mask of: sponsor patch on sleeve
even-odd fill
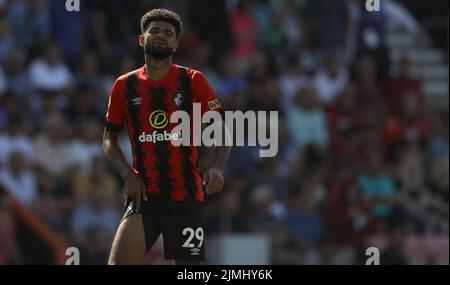
[[[217,100],[219,99],[215,99],[211,101],[208,101],[208,103],[210,110],[214,110],[220,107],[221,107],[221,103]]]

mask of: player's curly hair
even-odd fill
[[[174,25],[176,33],[177,38],[178,38],[182,30],[182,28],[183,24],[179,15],[169,10],[165,9],[152,9],[144,15],[142,16],[140,24],[142,35],[148,27],[152,21],[164,21]]]

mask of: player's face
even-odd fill
[[[172,24],[162,21],[152,21],[149,26],[143,35],[140,36],[140,45],[144,47],[144,51],[148,54],[156,58],[161,59],[168,57],[177,50],[179,42],[177,38],[175,28]]]

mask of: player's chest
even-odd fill
[[[177,86],[165,87],[158,87],[144,86],[127,92],[126,101],[128,111],[131,115],[132,112],[146,113],[161,110],[167,112],[172,112],[180,110],[189,111],[189,108],[192,108],[193,96],[192,92],[189,88],[185,88]]]
[[[130,122],[137,121],[141,122],[141,126],[146,126],[150,121],[150,125],[154,128],[157,128],[167,124],[172,114],[177,111],[184,111],[188,113],[192,113],[193,95],[191,89],[176,86],[155,88],[146,86],[133,90],[127,94],[126,99],[128,118]]]

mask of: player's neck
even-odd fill
[[[155,59],[150,56],[146,55],[145,58],[146,65],[145,63],[146,72],[149,78],[153,80],[157,81],[163,78],[169,71],[172,64],[172,62],[171,57],[161,60]]]

